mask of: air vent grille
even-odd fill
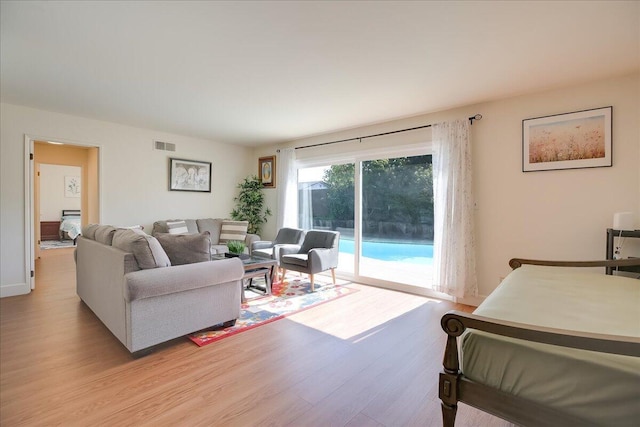
[[[168,151],[175,152],[176,150],[176,145],[173,143],[158,141],[154,141],[154,148],[157,150]]]

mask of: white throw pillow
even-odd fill
[[[188,228],[185,221],[176,221],[172,222],[168,221],[166,222],[169,234],[187,234],[188,232]]]

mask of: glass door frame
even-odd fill
[[[338,278],[356,281],[364,284],[428,296],[438,295],[428,288],[383,280],[373,277],[360,275],[360,260],[362,253],[362,162],[388,158],[409,157],[413,156],[432,155],[432,147],[430,142],[424,143],[365,150],[356,152],[337,154],[333,156],[322,156],[306,158],[296,161],[296,169],[354,163],[354,257],[353,273],[342,270],[335,270]]]

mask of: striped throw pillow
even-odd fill
[[[248,221],[240,221],[224,220],[222,223],[219,241],[220,244],[225,244],[230,241],[240,241],[244,242],[247,234],[248,225]]]
[[[167,226],[169,234],[186,234],[188,233],[188,229],[185,221],[177,221],[171,222],[167,221]]]

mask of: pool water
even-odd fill
[[[362,241],[362,256],[364,257],[387,261],[404,262],[414,264],[433,264],[433,244],[428,244],[406,243],[383,242]],[[340,253],[354,254],[355,242],[352,240],[340,238],[339,249]]]

